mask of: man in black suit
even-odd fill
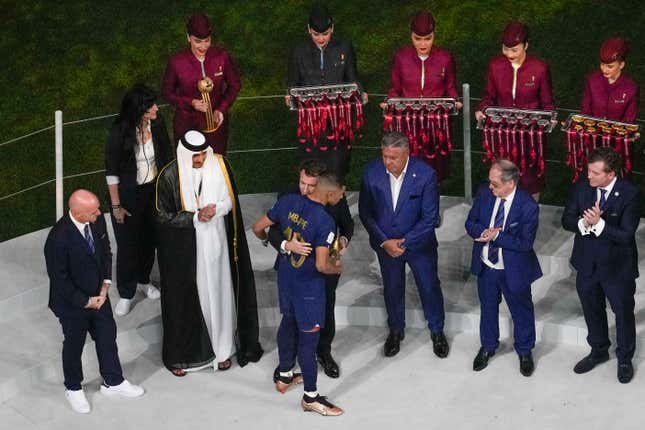
[[[339,378],[339,367],[331,354],[331,344],[335,334],[335,317],[334,312],[336,296],[336,291],[339,281],[340,275],[325,275],[326,298],[325,311],[325,324],[320,333],[320,337],[317,349],[317,358],[327,376],[334,378]],[[325,210],[335,221],[338,231],[339,240],[342,248],[340,253],[344,253],[353,234],[354,225],[346,199],[343,195],[338,204],[325,206]],[[279,252],[276,261],[276,269],[280,258],[287,256],[292,252],[301,255],[309,255],[312,250],[310,245],[299,241],[294,237],[291,241],[286,241],[279,225],[274,223],[269,229],[268,242]],[[325,172],[326,166],[320,161],[310,159],[301,163],[299,170],[299,186],[297,190],[292,190],[291,193],[298,193],[302,195],[309,195],[315,190],[319,176]]]
[[[141,387],[132,384],[123,378],[116,342],[116,327],[107,293],[111,283],[112,256],[104,218],[100,217],[99,202],[95,195],[85,190],[77,190],[69,197],[69,212],[60,219],[49,233],[44,250],[50,285],[49,307],[59,319],[64,337],[62,352],[65,394],[73,410],[80,413],[88,413],[90,408],[81,385],[83,377],[81,357],[88,331],[95,343],[101,374],[104,381],[99,390],[106,396],[139,397],[145,393]]]
[[[617,378],[622,383],[628,383],[633,377],[632,359],[635,348],[635,326],[634,307],[635,279],[639,276],[635,232],[640,221],[638,189],[629,182],[619,177],[623,160],[617,152],[607,146],[592,150],[589,156],[587,178],[580,179],[574,186],[567,202],[562,218],[562,224],[565,229],[576,233],[570,262],[577,271],[576,285],[588,330],[587,340],[591,347],[591,353],[575,365],[574,372],[580,374],[590,371],[597,365],[609,359],[608,351],[610,344],[606,311],[606,298],[609,302],[616,318],[617,344],[616,354],[618,359]]]

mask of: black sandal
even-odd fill
[[[230,358],[222,362],[218,363],[217,368],[221,371],[225,371],[230,369],[232,364],[231,360]]]

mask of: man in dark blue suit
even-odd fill
[[[608,351],[610,344],[606,311],[607,298],[616,317],[617,345],[616,353],[618,360],[617,378],[622,383],[629,383],[633,376],[632,358],[634,354],[636,336],[634,310],[635,279],[639,276],[635,232],[639,224],[639,194],[636,186],[617,176],[622,169],[622,157],[610,147],[603,147],[591,151],[588,160],[588,175],[575,184],[569,197],[562,218],[562,224],[565,229],[576,233],[570,262],[577,271],[576,285],[588,330],[587,340],[592,352],[575,365],[574,372],[580,374],[590,371],[597,365],[609,359]]]
[[[44,250],[50,283],[49,307],[59,319],[64,335],[62,355],[64,376],[65,395],[74,411],[86,414],[91,410],[81,386],[83,377],[81,357],[88,331],[95,343],[101,374],[104,380],[99,391],[108,396],[116,395],[130,398],[142,396],[144,391],[141,387],[131,384],[123,378],[116,343],[116,328],[107,292],[111,284],[112,256],[104,218],[100,217],[99,202],[95,195],[85,190],[76,190],[69,198],[69,213],[64,215],[51,230],[46,241]]]
[[[430,330],[434,353],[441,358],[448,356],[449,346],[443,331],[445,319],[442,294],[437,269],[437,241],[435,233],[439,207],[436,172],[425,163],[409,156],[409,142],[407,137],[401,133],[393,132],[384,136],[382,142],[382,159],[373,160],[365,168],[362,179],[359,202],[359,215],[369,235],[370,244],[377,254],[383,279],[385,303],[388,316],[389,334],[384,346],[385,356],[390,357],[397,354],[404,336],[405,320],[405,264],[409,265],[415,278],[423,309]]]
[[[520,359],[520,373],[525,376],[531,376],[535,367],[531,352],[536,340],[534,310],[531,293],[531,284],[543,275],[533,247],[539,220],[539,208],[532,196],[518,187],[519,169],[511,161],[500,159],[491,166],[489,173],[489,184],[481,187],[477,194],[465,224],[467,232],[474,240],[470,273],[478,277],[478,293],[481,307],[480,320],[480,335],[481,347],[472,365],[475,371],[483,370],[499,345],[499,306],[503,295],[511,313],[514,329],[514,347]]]

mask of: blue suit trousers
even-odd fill
[[[416,253],[408,255],[404,254],[400,257],[394,259],[383,250],[379,249],[377,255],[379,260],[384,287],[384,296],[390,331],[398,334],[402,333],[405,327],[405,286],[406,282],[405,265],[409,264],[415,279],[425,318],[432,333],[443,332],[445,316],[443,298],[437,271],[437,249],[424,253]]]
[[[478,293],[481,307],[480,322],[480,339],[482,347],[488,352],[495,352],[499,344],[499,305],[503,296],[509,308],[513,322],[514,330],[514,345],[516,352],[520,355],[528,354],[534,347],[536,338],[534,310],[530,285],[511,288],[507,284],[504,271],[491,269],[485,266],[478,278]]]

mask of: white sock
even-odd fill
[[[310,398],[313,399],[317,397],[318,396],[318,392],[317,391],[309,392],[305,391],[304,394]]]
[[[293,377],[293,371],[291,370],[287,372],[279,372],[279,373],[281,377],[285,377],[289,378]]]

